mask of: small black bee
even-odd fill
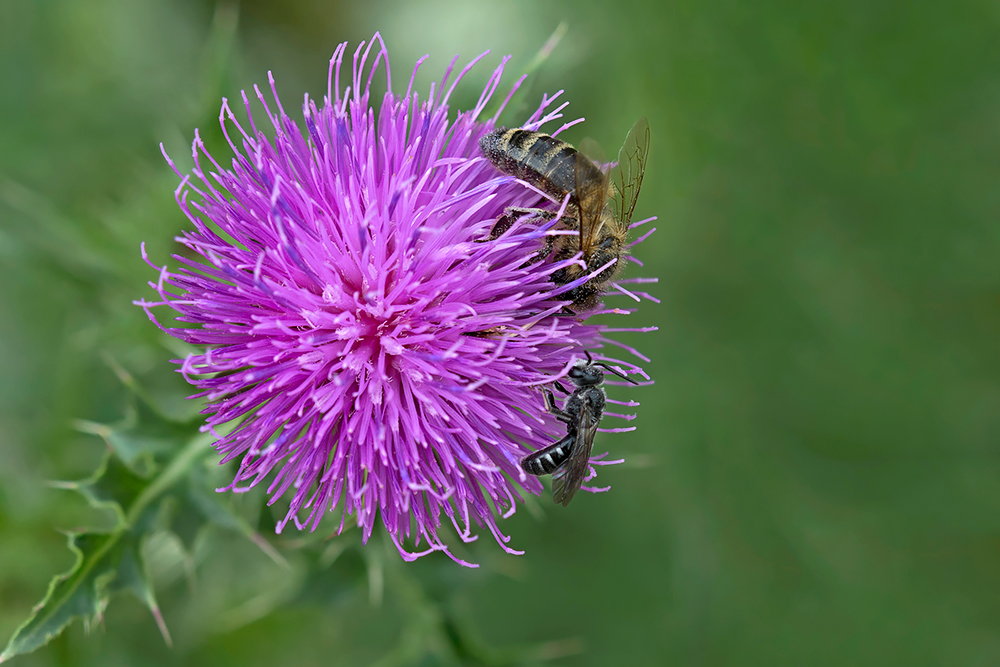
[[[579,360],[567,375],[576,388],[571,393],[557,382],[555,386],[568,395],[562,410],[557,408],[552,390],[545,390],[545,400],[548,411],[567,425],[567,435],[559,441],[525,456],[519,464],[526,473],[536,476],[553,474],[553,500],[566,507],[580,488],[587,473],[594,439],[605,407],[606,397],[604,389],[600,386],[604,381],[604,368],[634,384],[639,384],[613,367],[601,362],[594,362],[589,352],[585,352],[587,361]]]

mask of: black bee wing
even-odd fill
[[[619,153],[617,174],[614,179],[615,191],[615,211],[618,222],[624,226],[630,223],[638,197],[646,167],[650,141],[650,133],[647,121],[644,116],[636,122],[630,131]]]
[[[575,433],[570,433],[562,439],[542,449],[536,451],[526,456],[521,460],[520,465],[526,473],[537,476],[551,474],[562,465],[569,457],[576,437]]]
[[[591,411],[587,402],[582,403],[575,431],[575,442],[572,447],[569,460],[553,474],[553,498],[555,502],[567,506],[581,486],[589,470],[589,460],[598,426],[599,420],[592,419]]]
[[[609,192],[608,176],[600,166],[603,162],[600,151],[595,142],[585,139],[581,146],[574,170],[576,203],[579,209],[580,250],[586,255],[590,247],[597,237],[602,212],[605,206]]]

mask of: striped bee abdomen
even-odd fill
[[[576,432],[573,431],[559,441],[524,457],[521,462],[522,469],[529,474],[539,476],[551,474],[563,464],[568,459],[576,440]]]
[[[585,181],[603,179],[603,174],[595,164],[567,143],[545,134],[515,128],[507,130],[501,128],[483,137],[479,142],[484,155],[498,170],[526,181],[555,198],[560,198],[576,188],[576,169],[582,169]]]

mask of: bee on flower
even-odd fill
[[[452,77],[453,66],[424,98],[413,88],[419,61],[402,96],[394,92],[386,47],[378,34],[354,52],[348,81],[341,79],[347,44],[340,44],[330,62],[329,87],[321,105],[306,96],[301,123],[286,114],[272,77],[269,97],[255,87],[256,105],[243,93],[244,122],[224,99],[219,120],[233,155],[223,163],[213,159],[196,132],[191,174],[178,173],[177,201],[193,227],[177,239],[201,259],[175,254],[176,267],[156,266],[158,300],[138,302],[156,322],[152,308],[168,306],[185,326],[163,330],[204,350],[180,361],[180,370],[207,401],[205,429],[232,425],[214,444],[225,462],[239,462],[230,491],[265,484],[273,500],[289,503],[278,530],[289,524],[314,530],[332,512],[342,531],[349,516],[369,539],[378,518],[405,560],[440,550],[454,558],[440,531],[449,522],[463,541],[474,541],[476,525],[489,531],[506,551],[514,553],[497,522],[513,513],[525,493],[540,494],[542,483],[519,466],[524,457],[559,438],[560,422],[546,410],[545,388],[569,374],[587,349],[628,374],[644,375],[640,367],[607,354],[607,328],[565,313],[565,293],[587,281],[553,281],[552,274],[583,264],[578,257],[529,262],[559,229],[558,205],[515,178],[501,174],[480,154],[480,140],[492,131],[517,82],[490,119],[481,117],[499,87],[507,58],[496,68],[473,109],[454,112],[449,105],[452,92],[482,55]],[[520,218],[500,237],[481,243],[509,208],[556,209],[556,216]],[[547,97],[524,125],[535,130],[562,116]],[[381,70],[388,92],[373,100],[372,83]],[[610,463],[594,456],[589,465]]]

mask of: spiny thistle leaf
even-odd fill
[[[82,430],[101,436],[119,458],[141,476],[159,468],[170,453],[199,433],[200,418],[174,418],[162,410],[130,373],[109,356],[105,360],[129,391],[129,405],[126,417],[120,424],[114,426],[89,422],[77,422]],[[221,499],[214,489],[226,485],[224,469],[219,467],[208,450],[200,462],[189,467],[185,474],[169,492],[177,502],[177,508],[172,514],[170,529],[189,552],[194,548],[194,540],[207,524],[242,533],[282,567],[288,567],[288,563],[235,509],[230,499]],[[229,428],[221,427],[216,433],[225,433]]]
[[[56,577],[51,583],[47,594],[28,619],[15,633],[0,658],[0,662],[20,654],[31,652],[49,642],[76,618],[82,618],[88,628],[91,623],[100,619],[113,593],[121,591],[129,591],[146,604],[154,616],[166,642],[170,645],[170,637],[163,620],[143,561],[141,543],[145,536],[138,531],[118,529],[109,533],[84,532],[68,534],[68,546],[76,554],[76,561],[69,571]]]
[[[193,466],[186,479],[175,490],[178,503],[170,529],[180,540],[186,550],[192,551],[198,534],[207,526],[211,525],[240,533],[257,546],[276,564],[286,569],[290,567],[288,561],[242,516],[236,511],[231,496],[218,494],[214,489],[226,483],[221,481],[223,470],[212,462],[210,470],[206,465]]]
[[[126,418],[117,426],[79,421],[78,428],[103,438],[110,449],[93,475],[83,480],[51,483],[54,487],[79,492],[94,509],[114,512],[115,526],[109,533],[85,530],[68,533],[69,547],[77,557],[72,569],[53,578],[45,597],[16,632],[0,657],[0,662],[43,646],[79,617],[88,626],[100,618],[114,593],[130,592],[149,608],[168,646],[172,642],[158,605],[143,554],[144,541],[161,528],[176,533],[187,550],[193,549],[194,539],[208,524],[242,533],[280,566],[288,568],[287,562],[234,508],[231,502],[222,502],[214,490],[221,483],[214,474],[212,435],[199,433],[195,422],[171,419],[150,400],[127,372],[111,364],[129,390],[130,409]],[[174,505],[174,512],[163,512],[166,502]]]
[[[176,450],[180,443],[185,442],[198,433],[198,425],[194,422],[177,422],[166,417],[149,402],[136,394],[125,423],[110,431],[106,440],[110,447],[127,463],[132,465],[144,456],[160,459]]]
[[[133,529],[121,527],[109,533],[87,532],[68,533],[68,545],[77,557],[72,569],[52,580],[46,596],[34,610],[31,616],[17,631],[0,657],[0,663],[18,654],[30,652],[46,644],[76,618],[82,618],[86,626],[100,619],[113,593],[124,591],[132,593],[150,609],[166,643],[171,646],[171,638],[161,614],[142,554],[142,546],[155,513],[151,508],[147,508]]]
[[[111,509],[117,517],[117,525],[109,532],[69,532],[69,547],[77,557],[71,570],[54,578],[45,597],[15,633],[0,657],[0,662],[20,654],[30,652],[46,644],[76,618],[82,618],[86,625],[100,618],[114,592],[128,591],[135,595],[150,609],[167,643],[170,639],[158,607],[142,554],[142,544],[154,527],[156,508],[153,504],[199,453],[203,454],[208,448],[203,439],[194,439],[158,476],[146,478],[129,469],[110,451],[94,475],[82,481],[56,483],[57,487],[78,491],[96,508]]]
[[[18,628],[0,657],[0,663],[17,655],[30,652],[44,645],[57,635],[75,618],[82,617],[86,623],[99,618],[108,602],[108,582],[116,576],[114,562],[120,559],[121,549],[116,533],[68,533],[68,546],[76,556],[76,561],[70,570],[56,577],[50,584],[47,594],[26,622]]]
[[[85,497],[90,505],[98,509],[109,509],[114,512],[117,518],[116,529],[126,524],[125,510],[133,505],[148,482],[147,476],[142,476],[128,467],[116,456],[109,452],[93,475],[85,480],[66,482],[50,482],[53,487],[76,491]]]
[[[147,394],[134,378],[111,357],[106,355],[105,360],[128,390],[128,404],[125,418],[117,424],[112,425],[79,420],[74,424],[78,430],[101,437],[126,465],[143,475],[151,474],[157,467],[157,461],[164,461],[183,444],[197,434],[200,420],[174,418],[164,412]]]

